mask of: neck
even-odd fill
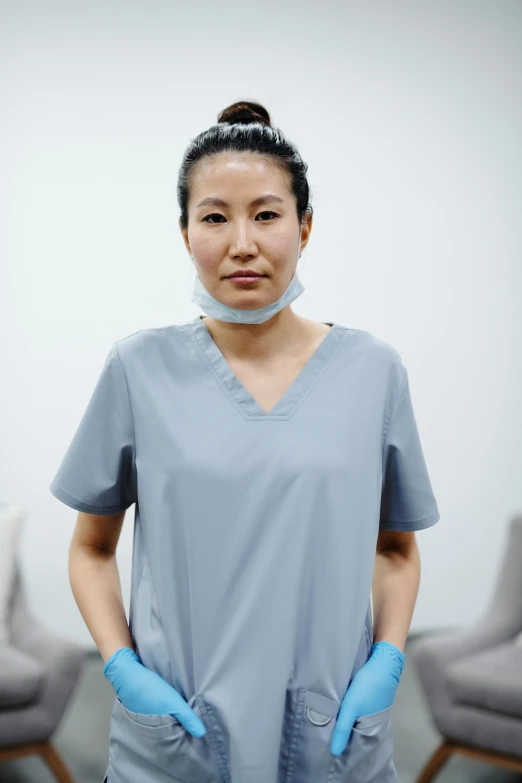
[[[289,305],[261,324],[254,324],[234,323],[218,320],[206,315],[202,319],[212,337],[225,355],[240,361],[249,359],[262,361],[272,359],[279,355],[297,352],[309,338],[308,321],[296,315]]]

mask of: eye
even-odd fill
[[[219,217],[223,217],[225,216],[218,214],[220,213],[211,213],[203,218],[201,222],[208,222],[211,224],[217,224],[213,221],[209,221],[209,218]],[[272,215],[276,217],[278,217],[277,213],[270,211],[265,211],[257,214],[262,215]],[[259,222],[268,222],[265,220],[263,220]]]
[[[269,211],[265,211],[258,214],[263,215],[273,215],[276,217],[278,217],[278,215],[274,212]],[[260,221],[263,222],[267,222],[265,221]]]

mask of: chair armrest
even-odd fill
[[[40,663],[46,670],[51,671],[57,667],[62,667],[59,671],[77,674],[85,653],[80,646],[53,632],[31,612],[27,598],[25,585],[18,575],[10,628],[10,644]]]
[[[512,622],[510,618],[501,617],[498,613],[494,616],[491,609],[479,617],[472,625],[450,631],[429,633],[408,643],[408,655],[418,663],[424,659],[429,659],[431,665],[444,666],[459,660],[464,657],[490,649],[513,639],[518,632],[516,623]]]
[[[43,689],[45,680],[45,672],[42,666],[31,656],[27,655],[11,644],[0,645],[0,710],[19,708],[36,699]]]
[[[448,681],[447,672],[451,664],[457,661],[495,647],[513,639],[515,634],[512,618],[491,615],[491,608],[469,627],[449,632],[427,634],[408,643],[407,657],[414,661],[421,684],[434,720],[439,730],[443,732],[444,720],[449,710],[456,700],[455,694]]]
[[[64,667],[78,670],[79,662],[86,655],[80,646],[53,632],[32,614],[26,611],[24,615],[27,622],[19,622],[23,619],[20,615],[12,625],[12,634],[11,641],[12,645],[41,664],[47,670],[58,666],[63,674]]]
[[[38,694],[40,725],[43,737],[52,734],[64,718],[67,705],[72,699],[83,668],[85,653],[80,646],[51,631],[24,607],[24,612],[18,612],[11,626],[11,644],[41,667],[44,673],[43,683]]]

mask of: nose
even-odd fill
[[[238,219],[232,231],[230,242],[229,255],[232,257],[251,257],[257,255],[257,245],[254,238],[254,232],[250,225],[248,219]]]

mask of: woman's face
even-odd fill
[[[197,272],[206,290],[224,305],[242,309],[258,309],[276,301],[286,290],[295,272],[298,257],[308,242],[312,221],[301,227],[298,222],[295,199],[288,186],[287,177],[260,155],[248,153],[240,154],[233,152],[202,160],[193,176],[188,207],[188,228],[181,231],[187,248],[193,257]],[[245,268],[264,275],[246,284],[232,282],[227,276]],[[266,198],[263,203],[252,203],[257,199]]]

